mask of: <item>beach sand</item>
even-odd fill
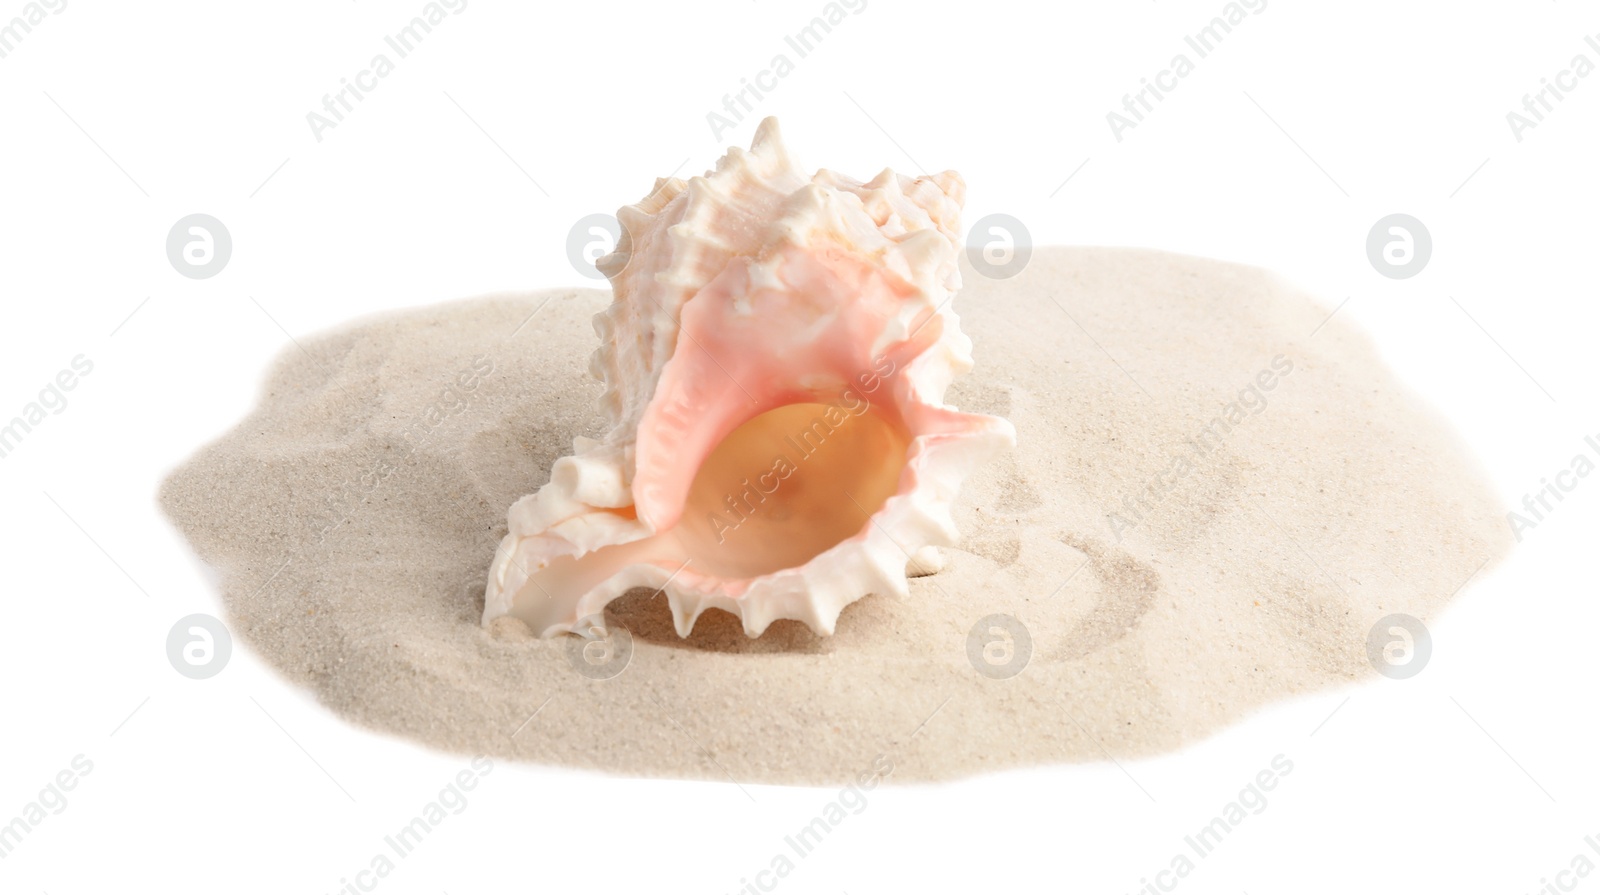
[[[947,779],[1031,764],[1145,756],[1180,748],[1271,702],[1376,676],[1366,654],[1369,628],[1396,611],[1427,620],[1510,549],[1502,507],[1451,428],[1392,377],[1369,340],[1329,307],[1266,271],[1138,249],[1036,248],[1028,268],[1010,280],[988,280],[967,269],[955,307],[974,342],[975,369],[948,392],[960,409],[1006,416],[1018,427],[1018,449],[966,481],[955,516],[963,538],[940,573],[912,580],[909,600],[870,596],[846,608],[831,638],[786,621],[749,641],[731,615],[710,611],[686,641],[676,637],[664,599],[641,590],[612,604],[611,620],[631,632],[631,660],[607,680],[579,674],[573,639],[535,640],[516,622],[480,627],[485,575],[514,500],[537,489],[577,435],[599,436],[598,385],[585,372],[595,340],[589,319],[610,300],[605,290],[563,290],[467,300],[372,317],[284,350],[252,415],[169,475],[160,503],[203,561],[218,570],[228,626],[258,656],[349,721],[446,750],[634,775],[784,783],[843,784],[889,755],[895,781]],[[1027,666],[1009,679],[981,675],[968,655],[968,632],[994,613],[1018,618],[1032,641]]]

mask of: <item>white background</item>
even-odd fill
[[[955,168],[969,181],[968,221],[996,211],[1024,220],[1036,243],[1150,246],[1272,267],[1312,287],[1373,333],[1402,378],[1455,421],[1510,506],[1566,466],[1599,429],[1595,344],[1598,73],[1518,142],[1505,116],[1582,51],[1599,64],[1600,9],[1579,2],[1273,2],[1246,21],[1138,127],[1115,140],[1105,118],[1225,6],[1218,0],[1068,4],[867,0],[733,129],[715,140],[706,118],[822,10],[821,0],[532,4],[469,0],[319,143],[305,119],[423,6],[421,0],[257,4],[69,2],[0,60],[0,415],[8,419],[79,353],[95,363],[70,400],[0,463],[6,592],[0,632],[0,821],[7,820],[80,753],[95,769],[0,865],[4,892],[190,891],[334,893],[467,762],[347,726],[240,647],[220,677],[194,682],[173,673],[163,650],[168,628],[189,612],[222,613],[205,573],[154,506],[160,477],[252,407],[265,365],[287,341],[362,314],[492,291],[589,284],[566,261],[567,230],[581,217],[639,199],[658,175],[699,173],[773,113],[802,162],[856,174]],[[1176,889],[1183,892],[1535,892],[1600,835],[1594,557],[1600,478],[1588,479],[1496,570],[1473,579],[1434,629],[1433,663],[1412,681],[1377,681],[1276,706],[1181,753],[1156,760],[1025,770],[943,786],[881,788],[778,888],[779,892],[1048,891],[1133,893],[1278,753],[1295,763],[1263,813],[1246,821]],[[376,888],[380,892],[739,891],[834,794],[820,790],[625,779],[498,763],[470,800]],[[1380,278],[1365,256],[1367,230],[1392,211],[1418,216],[1435,240],[1430,266],[1409,281]],[[180,278],[164,255],[168,228],[193,211],[221,218],[235,241],[231,263],[212,280]],[[0,21],[25,9],[20,0],[0,0]],[[1600,876],[1561,880],[1600,893]]]

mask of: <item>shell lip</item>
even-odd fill
[[[608,630],[603,608],[619,596],[636,589],[651,589],[668,596],[676,633],[682,638],[689,638],[698,619],[709,609],[720,608],[741,618],[746,636],[760,637],[772,621],[786,616],[765,617],[743,611],[752,595],[793,580],[803,583],[814,566],[825,565],[842,554],[853,552],[879,537],[899,555],[901,563],[910,563],[922,547],[952,547],[958,539],[951,524],[941,537],[919,539],[916,547],[908,547],[884,528],[884,519],[904,512],[913,501],[918,478],[934,451],[952,438],[944,433],[917,436],[908,452],[900,488],[852,534],[800,564],[749,577],[733,579],[697,572],[688,561],[678,564],[649,561],[628,565],[577,599],[574,619],[550,624],[536,633],[542,639],[564,634],[579,634],[589,629]],[[1015,447],[1017,430],[1004,418],[984,416],[985,434],[995,449]],[[832,613],[797,619],[820,634],[832,636],[842,604]],[[906,597],[909,586],[902,577],[900,587],[890,587],[885,595]],[[689,597],[700,598],[692,609],[681,604]],[[732,581],[741,584],[736,593],[725,586]],[[662,576],[658,584],[645,579]],[[860,595],[883,592],[876,588]]]

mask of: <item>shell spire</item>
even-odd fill
[[[681,637],[708,608],[732,612],[755,637],[777,619],[799,620],[820,633],[831,633],[842,608],[869,593],[907,595],[907,574],[937,570],[936,548],[958,541],[950,507],[970,470],[1015,443],[1014,429],[1003,419],[960,412],[942,403],[948,383],[971,368],[970,345],[950,304],[961,283],[957,267],[963,182],[954,171],[914,179],[885,170],[866,184],[827,170],[806,177],[782,143],[775,118],[760,124],[749,151],[732,148],[706,176],[659,180],[645,200],[619,210],[622,238],[596,266],[610,279],[615,301],[594,320],[601,345],[591,360],[610,427],[601,439],[576,438],[574,453],[555,462],[547,485],[514,505],[488,577],[483,622],[512,614],[542,637],[603,625],[604,605],[634,587],[664,591]]]

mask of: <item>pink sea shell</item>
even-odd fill
[[[761,123],[749,153],[734,147],[707,176],[659,181],[646,200],[618,212],[625,235],[598,266],[611,280],[615,302],[594,320],[602,342],[590,368],[607,386],[602,403],[613,424],[602,440],[577,438],[574,453],[554,463],[549,483],[510,508],[509,528],[488,576],[483,622],[515,615],[540,636],[604,626],[602,608],[633,587],[664,591],[680,637],[711,607],[738,615],[748,636],[758,636],[776,619],[793,619],[830,635],[842,608],[869,593],[907,595],[907,573],[937,570],[936,548],[957,543],[950,507],[964,478],[978,465],[1015,443],[1014,428],[1004,419],[960,412],[942,403],[948,383],[971,368],[970,347],[949,304],[958,288],[959,214],[965,185],[954,171],[912,180],[887,170],[865,184],[828,171],[805,177],[781,144],[775,119]]]

